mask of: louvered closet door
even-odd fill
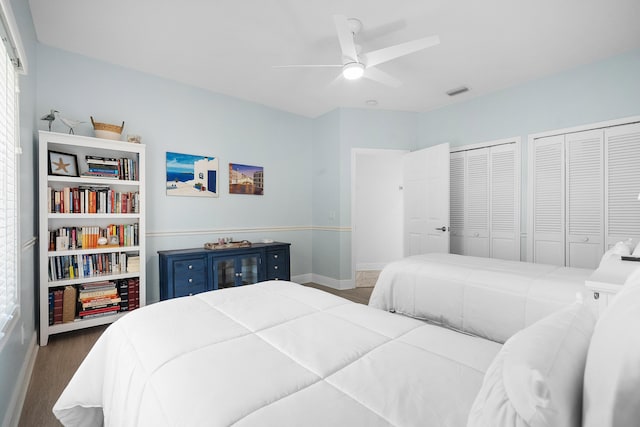
[[[450,154],[450,252],[456,254],[464,255],[464,240],[465,233],[464,224],[465,208],[464,210],[465,198],[465,152],[456,152]]]
[[[491,257],[512,260],[520,260],[519,221],[519,183],[518,174],[520,170],[519,165],[519,152],[514,144],[499,145],[490,148],[490,245]]]
[[[640,193],[640,124],[630,124],[605,129],[605,224],[606,242],[609,248],[618,241],[623,241],[632,237],[637,244],[640,240],[640,201],[637,197]]]
[[[465,243],[465,255],[484,257],[490,257],[489,228],[489,148],[483,148],[481,149],[466,151],[466,157],[467,169],[466,180],[465,229],[466,236]]]
[[[564,217],[564,135],[536,139],[533,144],[533,172],[530,176],[533,181],[533,262],[557,265],[563,266],[565,262]]]
[[[601,129],[583,132],[567,134],[565,138],[566,164],[566,265],[571,267],[588,268],[597,268],[604,252],[603,201],[603,147],[604,133]]]

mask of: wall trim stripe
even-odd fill
[[[177,230],[155,231],[149,231],[146,233],[146,237],[167,237],[182,236],[205,235],[221,234],[244,233],[284,232],[307,231],[322,231],[345,232],[351,232],[351,227],[321,226],[265,226],[267,227],[227,228],[220,228],[200,230]]]

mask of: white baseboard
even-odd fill
[[[317,284],[333,288],[339,290],[351,289],[355,288],[353,279],[343,279],[345,280],[336,279],[312,273],[310,281]]]
[[[37,340],[37,335],[35,331],[34,332],[29,343],[29,348],[18,377],[17,382],[8,407],[9,409],[5,415],[2,425],[4,427],[17,427],[19,422],[26,395],[35,363],[38,351]]]
[[[290,277],[292,282],[293,282],[302,284],[312,282],[312,276],[314,276],[310,273],[306,274],[304,274]]]

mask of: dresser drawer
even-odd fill
[[[289,257],[286,250],[282,249],[283,250],[270,250],[266,252],[266,280],[290,280],[289,269]]]
[[[172,264],[173,268],[173,288],[172,297],[179,297],[203,292],[207,290],[207,261],[205,257],[195,258],[174,260]]]
[[[191,259],[187,259],[175,260],[173,263],[173,267],[175,277],[181,276],[198,275],[205,271],[207,263],[205,258],[195,258]]]

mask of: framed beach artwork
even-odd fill
[[[171,196],[218,197],[218,181],[219,163],[217,158],[212,156],[204,156],[167,152],[166,155],[166,195]]]
[[[254,166],[229,163],[229,194],[239,194],[264,195],[264,168],[260,166]]]
[[[73,154],[62,153],[49,150],[48,152],[49,162],[49,174],[52,175],[76,177],[79,176],[78,172],[77,157]]]

